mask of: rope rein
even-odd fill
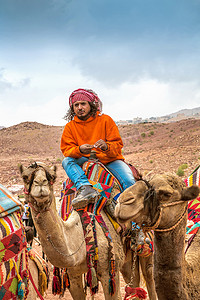
[[[131,277],[130,281],[127,285],[127,286],[134,287],[134,278],[133,274],[135,274],[136,261],[137,257],[137,252],[138,240],[140,229],[141,228],[134,228],[134,229],[136,233],[135,238],[134,251],[132,251],[133,256],[132,257],[132,262],[131,273]]]

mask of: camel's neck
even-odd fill
[[[43,249],[51,263],[55,266],[60,267],[65,267],[69,268],[79,264],[79,265],[85,261],[86,254],[86,250],[83,232],[80,218],[77,212],[73,211],[73,212],[68,221],[64,222],[58,214],[56,207],[55,199],[53,196],[53,200],[50,206],[46,211],[39,213],[32,209],[32,214],[35,226],[39,236]]]
[[[185,230],[186,226],[187,214],[184,218],[176,228],[168,232],[155,232],[154,241],[155,248],[154,259],[154,273],[156,288],[158,294],[158,298],[163,300],[172,299],[188,299],[183,287],[184,273],[184,256],[185,234]],[[171,299],[169,296],[170,294],[174,296]]]

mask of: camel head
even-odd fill
[[[45,164],[40,162],[36,162],[27,167],[25,167],[21,164],[19,168],[24,184],[25,199],[34,206],[41,207],[48,203],[53,196],[53,183],[55,182],[56,176],[56,166],[50,167],[49,167]]]
[[[118,202],[115,209],[115,215],[120,223],[128,223],[128,222],[133,220],[138,224],[140,224],[141,220],[141,216],[143,222],[143,217],[145,217],[144,212],[144,196],[148,189],[147,185],[144,181],[140,180],[141,181],[138,181],[132,186],[128,188],[122,193],[121,194],[118,199]]]
[[[118,199],[118,203],[115,209],[115,214],[120,223],[125,223],[131,220],[135,222],[140,226],[153,226],[159,218],[161,210],[162,208],[162,217],[159,222],[159,227],[164,228],[174,223],[184,211],[187,205],[187,201],[194,199],[199,195],[200,191],[199,187],[197,186],[186,187],[184,181],[175,175],[167,173],[168,174],[156,175],[148,182],[146,181],[138,181],[132,186],[125,190]]]

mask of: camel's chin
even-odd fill
[[[118,203],[115,208],[115,215],[117,219],[120,224],[124,224],[129,222],[132,221],[136,222],[138,224],[139,221],[140,223],[141,215],[141,210],[140,206],[139,209],[134,211],[132,210],[130,205],[126,205],[125,203]]]
[[[125,225],[131,221],[131,219],[122,219],[117,217],[117,222],[121,225]]]
[[[38,204],[42,204],[48,200],[49,200],[49,196],[40,196],[36,197],[35,195],[34,199]]]

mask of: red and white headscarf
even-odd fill
[[[101,101],[95,93],[91,90],[82,89],[78,89],[74,91],[73,91],[69,98],[69,103],[70,109],[76,101],[87,101],[92,103],[95,104],[99,112],[100,111],[101,113],[102,107],[102,103]]]

